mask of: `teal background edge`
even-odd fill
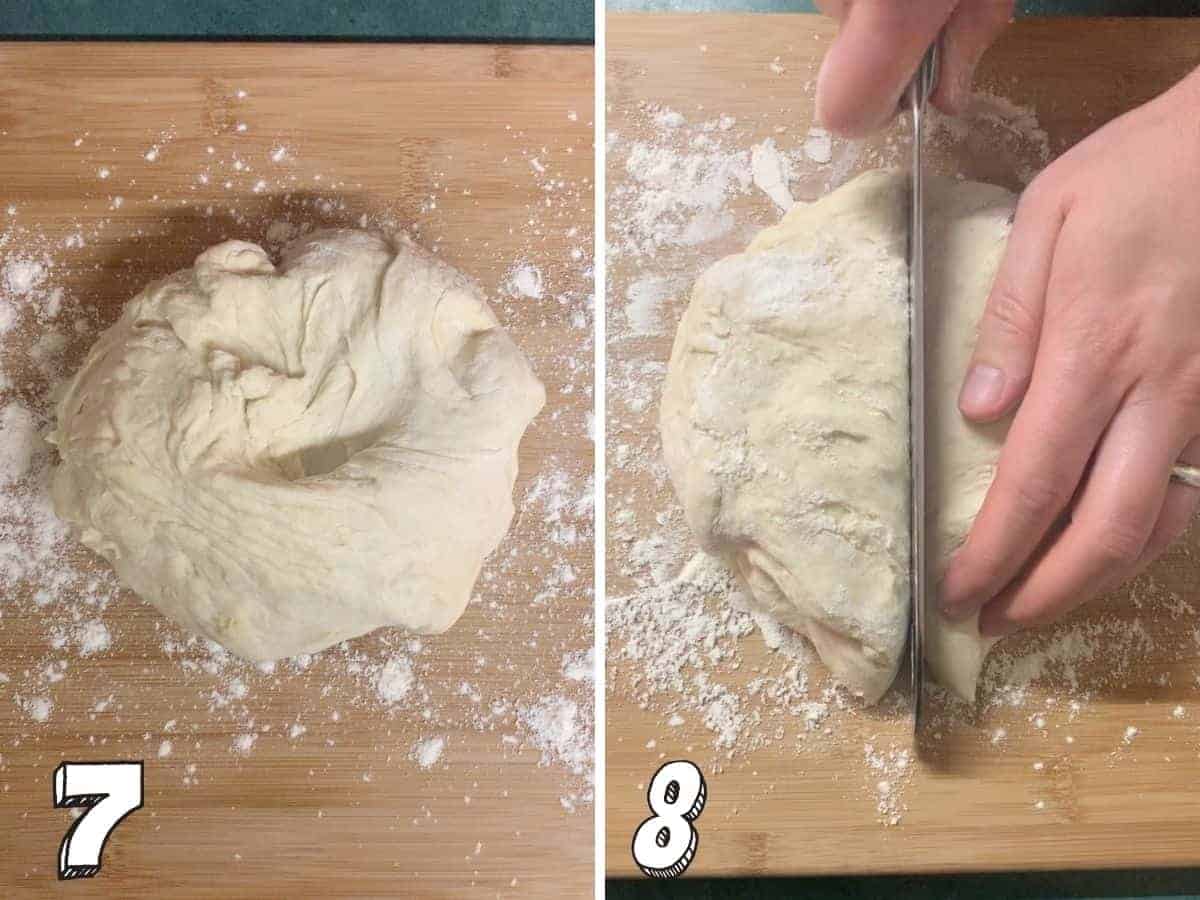
[[[1200,2],[1196,0],[1021,0],[1017,4],[1018,15],[1027,16],[1185,16],[1200,15]],[[607,9],[612,11],[709,12],[749,11],[754,12],[816,12],[814,0],[608,0]]]
[[[188,3],[177,0],[0,0],[0,36],[19,38],[185,39],[268,40],[352,40],[511,41],[547,43],[591,43],[594,38],[594,9],[592,0],[414,0],[235,0],[194,0]]]
[[[592,0],[448,0],[442,2],[386,0],[203,0],[187,3],[164,0],[6,0],[0,3],[0,37],[45,39],[92,37],[106,39],[221,39],[502,41],[591,43],[595,34]],[[1020,15],[1131,16],[1167,16],[1200,15],[1200,0],[1019,0]],[[612,11],[700,11],[815,12],[813,0],[609,0],[606,8]]]

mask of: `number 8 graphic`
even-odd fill
[[[647,794],[648,807],[655,815],[643,821],[633,836],[632,853],[635,861],[646,875],[657,878],[673,878],[682,874],[694,859],[700,838],[692,823],[702,812],[707,798],[706,783],[698,767],[690,761],[676,760],[665,764],[658,769],[651,781]]]

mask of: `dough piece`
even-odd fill
[[[102,334],[57,401],[57,426],[50,438],[62,457],[51,482],[54,506],[85,544],[111,562],[122,582],[173,619],[251,660],[266,660],[315,651],[383,625],[400,625],[419,633],[443,632],[461,616],[482,563],[509,527],[520,436],[544,403],[544,390],[471,281],[407,241],[346,230],[318,232],[289,246],[277,270],[261,247],[235,240],[202,252],[191,268],[150,285],[127,304],[119,321]]]
[[[994,476],[995,466],[1011,419],[985,425],[970,423],[958,410],[958,396],[974,349],[978,325],[1008,238],[1017,198],[1009,191],[993,185],[934,178],[927,199],[926,343],[927,477],[929,504],[927,511],[928,552],[939,583],[949,561],[967,535]],[[928,619],[926,656],[933,678],[968,702],[974,703],[978,679],[988,652],[997,641],[980,636],[977,616],[956,624],[935,612]]]
[[[896,676],[905,644],[909,617],[909,524],[907,319],[907,180],[897,173],[871,172],[813,204],[797,206],[776,226],[762,231],[744,253],[719,261],[698,279],[675,340],[662,401],[661,426],[666,462],[690,525],[703,548],[725,559],[762,609],[809,637],[834,676],[873,703],[881,697]],[[928,277],[930,426],[933,558],[942,566],[969,528],[989,481],[1005,425],[977,430],[962,421],[955,404],[978,318],[1006,239],[1014,198],[1001,188],[932,178],[928,196],[929,246],[943,250]],[[936,678],[971,696],[986,648],[974,623],[952,629],[939,620],[933,626],[931,664]]]

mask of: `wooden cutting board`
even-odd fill
[[[880,775],[865,765],[867,743],[879,751],[912,744],[901,711],[834,715],[831,735],[797,738],[799,718],[765,721],[762,729],[783,728],[787,738],[726,758],[693,712],[676,728],[664,722],[672,698],[660,695],[645,709],[631,697],[638,666],[616,659],[624,638],[610,635],[607,716],[607,869],[614,877],[638,874],[628,851],[634,829],[647,815],[645,789],[664,759],[690,758],[706,772],[710,801],[696,824],[701,842],[688,875],[783,875],[1193,865],[1200,861],[1200,690],[1200,653],[1192,636],[1200,603],[1199,536],[1193,531],[1137,588],[1102,602],[1093,613],[1120,630],[1140,621],[1149,639],[1120,659],[1097,658],[1079,669],[1082,683],[1105,683],[1076,711],[1065,704],[1062,680],[1036,682],[1019,708],[984,709],[973,723],[945,723],[933,757],[918,764],[899,790],[902,816],[894,826],[879,824]],[[811,122],[813,81],[835,29],[816,15],[609,15],[607,30],[609,130],[625,140],[654,140],[652,120],[669,109],[694,122],[731,116],[746,148],[771,137],[781,149],[802,145]],[[1034,110],[1054,155],[1114,117],[1164,90],[1198,63],[1200,20],[1070,20],[1019,21],[989,55],[980,74],[983,88]],[[657,453],[657,393],[646,408],[609,388],[609,597],[634,590],[635,559],[612,517],[623,506],[633,513],[646,538],[677,506],[660,469],[614,464],[613,447],[622,444]],[[628,287],[638,278],[664,271],[688,284],[713,260],[744,247],[747,231],[779,218],[761,191],[730,200],[740,226],[726,236],[693,248],[668,247],[655,257],[612,255],[609,276],[609,331],[619,332]],[[1018,188],[1022,181],[1003,141],[983,129],[940,157],[940,168]],[[687,292],[685,286],[662,304],[662,332],[611,341],[608,371],[620,373],[629,361],[665,362]],[[757,634],[743,640],[741,667],[723,677],[741,686],[777,664]],[[619,140],[609,144],[609,196],[632,183]],[[793,188],[806,200],[829,188],[824,175],[801,172]],[[850,170],[869,168],[896,155],[870,144]],[[1153,160],[1131,162],[1128,178]],[[610,245],[618,228],[610,210]]]
[[[0,44],[0,267],[17,257],[51,265],[39,290],[63,289],[60,342],[38,357],[51,369],[69,369],[142,284],[190,264],[199,251],[225,237],[278,240],[291,229],[312,225],[400,226],[479,280],[547,387],[549,402],[522,442],[514,528],[489,562],[472,606],[449,635],[425,639],[415,654],[403,635],[385,632],[316,658],[304,672],[282,663],[272,676],[232,663],[216,663],[155,613],[126,594],[96,612],[71,588],[39,607],[24,584],[0,604],[0,747],[0,892],[7,896],[263,897],[268,896],[582,896],[591,892],[593,818],[587,779],[533,741],[518,712],[548,695],[577,703],[583,728],[590,719],[591,682],[564,677],[564,656],[591,648],[591,523],[581,503],[591,471],[590,255],[592,227],[592,51],[584,47],[309,44]],[[55,861],[70,814],[51,808],[51,775],[61,760],[145,760],[145,804],[113,832],[98,877],[66,885],[55,881]],[[41,405],[51,377],[31,360],[30,349],[47,327],[25,320],[0,340],[0,355],[12,383],[0,399]],[[412,658],[422,698],[398,707],[379,700],[370,673],[398,651]],[[76,639],[55,650],[53,632],[97,616],[107,627],[112,647],[84,656]],[[542,296],[515,296],[503,286],[518,262],[540,271]],[[441,758],[426,770],[410,757],[416,742],[437,736],[446,740]],[[30,714],[34,694],[53,703],[45,722]],[[104,575],[104,568],[76,552],[72,565]],[[571,501],[556,507],[556,493],[537,484],[560,483]]]

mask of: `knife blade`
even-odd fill
[[[926,105],[936,83],[940,42],[935,41],[925,55],[907,91],[912,123],[912,155],[908,257],[910,315],[909,320],[909,370],[910,504],[911,518],[910,541],[910,658],[914,734],[919,734],[924,718],[926,608],[928,587],[926,550],[925,355],[925,314],[924,200],[922,140]]]

